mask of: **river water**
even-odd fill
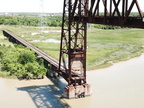
[[[75,99],[66,99],[62,98],[62,88],[66,85],[65,81],[61,78],[59,83],[55,79],[52,81],[46,78],[39,80],[21,81],[13,79],[6,79],[0,78],[0,108],[61,108],[65,107],[80,108],[144,108],[144,54],[143,54],[139,57],[137,57],[130,60],[118,63],[116,63],[112,66],[107,68],[90,71],[87,72],[87,82],[92,85],[92,91],[93,91],[92,95],[85,98]]]

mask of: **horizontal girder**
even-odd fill
[[[86,5],[84,9],[86,9],[85,10],[81,12],[79,11],[83,9],[79,9],[82,7],[77,7],[78,9],[73,8],[72,10],[73,14],[73,20],[77,22],[90,23],[98,24],[111,25],[120,26],[129,27],[140,28],[144,28],[144,22],[143,13],[140,8],[138,0],[82,0],[80,1],[85,1]],[[74,4],[77,3],[77,6],[80,5],[78,4],[80,0],[75,0]],[[135,6],[136,13],[132,13],[134,12],[132,11]]]

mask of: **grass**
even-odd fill
[[[94,69],[103,67],[111,65],[114,62],[122,61],[123,60],[127,60],[134,57],[138,56],[142,53],[144,52],[144,48],[142,47],[144,44],[144,38],[143,33],[144,35],[144,30],[142,29],[129,29],[128,28],[124,29],[108,30],[90,29],[88,31],[88,42],[87,57],[87,61],[88,69]]]
[[[93,28],[89,29],[88,27],[87,36],[87,47],[88,45],[87,54],[87,70],[91,70],[99,68],[106,67],[112,65],[112,63],[130,59],[131,58],[141,55],[141,53],[144,53],[144,43],[144,30],[142,29],[132,29],[128,28],[122,29],[109,30],[105,30]],[[47,34],[43,34],[43,36],[39,34],[35,35],[31,35],[31,33],[36,32],[40,32],[40,30],[38,27],[18,26],[7,26],[2,25],[0,26],[1,31],[3,29],[8,29],[15,33],[24,39],[28,41],[39,48],[44,51],[51,56],[57,59],[59,58],[59,43],[48,43],[40,42],[42,41],[48,39],[53,39],[60,40],[61,34],[62,33],[56,32],[51,32]],[[47,30],[61,30],[61,28],[55,27],[48,27],[44,29]],[[41,41],[39,42],[32,42],[32,40],[39,40]],[[22,36],[23,34],[23,38]]]

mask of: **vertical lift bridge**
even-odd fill
[[[144,28],[144,21],[143,14],[141,10],[138,1],[140,0],[64,0],[63,9],[62,29],[61,38],[60,53],[59,64],[59,68],[58,72],[60,76],[61,75],[61,71],[60,70],[61,66],[63,66],[65,70],[66,74],[65,79],[68,83],[68,84],[65,89],[66,91],[66,96],[69,98],[83,97],[89,95],[91,95],[91,85],[86,83],[86,64],[87,34],[87,23],[100,24],[108,25],[121,26],[127,27]],[[132,16],[132,10],[134,7],[136,8],[138,15],[136,16]]]
[[[140,28],[144,28],[144,17],[139,5],[138,0],[64,0],[63,11],[62,27],[61,38],[60,53],[59,62],[53,58],[49,56],[37,48],[27,42],[26,42],[8,31],[4,30],[4,35],[10,37],[10,39],[23,45],[35,51],[37,55],[41,56],[44,60],[46,66],[51,65],[53,70],[63,77],[68,83],[68,84],[65,88],[66,97],[71,98],[85,97],[86,96],[91,95],[92,91],[91,90],[91,85],[86,83],[86,64],[87,34],[87,23],[99,24],[110,25],[128,27]],[[136,8],[138,14],[135,17],[131,14],[134,7]],[[102,8],[103,10],[100,9]]]

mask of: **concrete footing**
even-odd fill
[[[90,84],[86,84],[82,85],[78,85],[76,86],[70,85],[65,87],[65,97],[70,99],[73,98],[79,98],[87,96],[90,96],[92,93],[92,89]]]

